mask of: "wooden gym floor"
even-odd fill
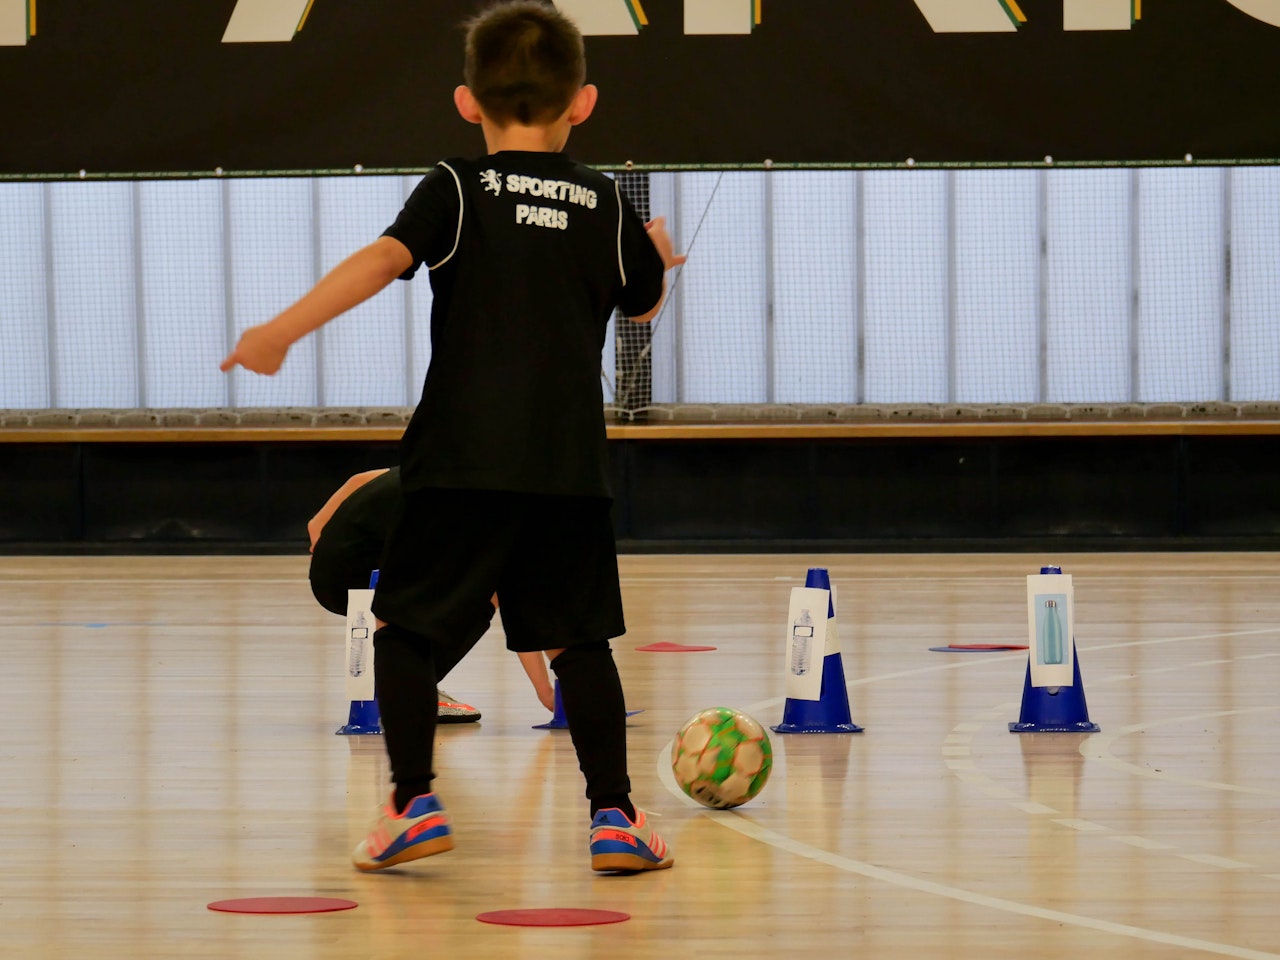
[[[531,729],[548,719],[495,628],[443,686],[484,711],[481,723],[440,728],[437,785],[455,820],[458,849],[384,875],[360,875],[347,860],[387,790],[381,738],[334,736],[348,715],[342,682],[342,624],[311,601],[304,558],[0,558],[0,621],[5,637],[0,681],[0,955],[18,958],[516,958],[766,957],[997,960],[1280,956],[1280,554],[1190,554],[626,557],[621,562],[630,633],[614,643],[631,707],[630,764],[636,801],[656,814],[677,858],[674,870],[620,878],[590,872],[581,781],[567,733]],[[865,734],[773,737],[775,772],[760,797],[735,812],[709,812],[675,793],[666,757],[671,736],[691,713],[711,705],[733,705],[772,725],[782,718],[787,595],[811,566],[828,566],[838,591],[838,619],[852,715]],[[1075,577],[1077,647],[1094,734],[1009,734],[1023,691],[1026,653],[931,653],[932,645],[1026,641],[1025,581],[1043,561],[1059,562]],[[584,906],[631,913],[628,923],[540,930],[476,922],[483,910]],[[349,912],[294,917],[221,915],[205,908],[211,900],[274,895],[346,897],[360,904]],[[716,646],[712,653],[646,653],[636,647],[661,640]]]

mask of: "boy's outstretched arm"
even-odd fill
[[[665,271],[686,262],[687,256],[675,254],[672,241],[666,230],[664,217],[659,217],[645,224],[648,235],[662,259]],[[633,323],[647,323],[657,315],[665,299],[667,287],[664,272],[663,288],[662,295],[652,309],[641,316],[629,318]]]
[[[385,288],[413,264],[413,256],[401,242],[389,237],[381,237],[340,263],[324,276],[313,289],[293,305],[268,322],[245,330],[232,353],[223,361],[220,368],[225,373],[238,365],[257,373],[270,375],[278,371],[293,343]]]

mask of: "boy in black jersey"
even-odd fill
[[[422,397],[401,443],[402,516],[387,543],[373,606],[377,619],[375,674],[395,792],[374,828],[352,855],[357,868],[371,871],[453,848],[450,822],[431,786],[436,661],[465,654],[469,629],[495,592],[501,596],[508,647],[516,652],[545,650],[560,682],[562,701],[591,806],[590,851],[593,870],[630,871],[671,867],[670,850],[629,800],[623,692],[608,640],[625,632],[611,519],[605,430],[599,372],[606,325],[615,308],[639,323],[653,318],[662,302],[666,269],[679,263],[661,219],[644,225],[611,179],[570,160],[562,151],[572,127],[588,119],[598,94],[586,79],[582,37],[572,22],[542,0],[512,0],[491,6],[468,23],[464,85],[454,92],[460,116],[482,127],[488,153],[477,160],[449,159],[424,178],[384,236],[339,265],[299,302],[263,326],[248,329],[223,365],[274,374],[294,341],[426,263],[433,287],[432,356]]]

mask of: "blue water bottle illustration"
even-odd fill
[[[790,669],[793,675],[802,676],[810,672],[811,664],[811,642],[815,632],[814,624],[809,609],[803,609],[800,615],[794,622],[792,628],[792,641]]]
[[[350,630],[350,649],[349,672],[351,677],[358,678],[365,672],[367,652],[370,632],[363,611],[357,611]]]
[[[1062,664],[1064,660],[1064,652],[1063,633],[1059,611],[1058,601],[1054,599],[1046,599],[1044,603],[1044,613],[1042,631],[1040,642],[1041,659],[1044,664]]]

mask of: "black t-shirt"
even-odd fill
[[[649,312],[661,297],[664,267],[639,218],[611,179],[558,153],[505,151],[475,160],[449,159],[423,178],[386,234],[402,242],[416,259],[405,280],[424,262],[430,270],[434,298],[431,322],[432,356],[421,401],[404,435],[401,459],[404,490],[430,486],[608,497],[609,489],[600,369],[607,322],[616,307],[631,317]]]

